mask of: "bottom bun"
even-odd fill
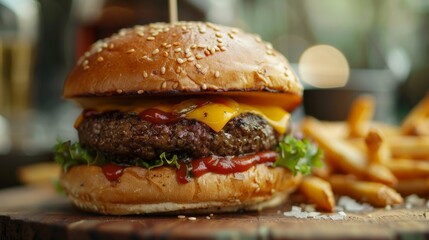
[[[62,173],[61,182],[67,194],[78,208],[92,212],[116,215],[139,214],[171,212],[178,213],[202,213],[229,212],[243,210],[260,210],[266,207],[273,207],[282,203],[290,192],[295,190],[300,181],[300,176],[293,176],[288,170],[279,167],[273,168],[263,164],[259,164],[244,172],[232,174],[220,174],[208,173],[194,179],[190,182],[185,184],[179,183],[176,178],[176,170],[169,167],[161,167],[150,170],[139,167],[131,167],[125,168],[123,173],[117,182],[110,182],[104,175],[100,167],[83,165],[72,167],[68,172]]]

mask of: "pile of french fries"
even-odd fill
[[[335,207],[334,195],[347,195],[359,201],[366,202],[377,207],[382,207],[403,203],[403,197],[412,194],[423,196],[429,195],[429,91],[424,98],[407,116],[399,127],[372,121],[375,107],[374,99],[370,96],[362,96],[353,101],[347,120],[343,122],[323,122],[307,116],[302,123],[301,128],[304,134],[315,141],[325,152],[325,164],[323,168],[314,170],[312,176],[305,177],[300,187],[300,191],[319,209],[327,211],[333,211]]]

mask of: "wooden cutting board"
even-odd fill
[[[335,220],[298,219],[282,216],[282,212],[290,210],[293,199],[278,208],[258,212],[227,214],[215,214],[207,220],[207,215],[195,215],[196,220],[180,219],[175,215],[130,216],[124,217],[106,216],[84,213],[74,209],[66,198],[57,194],[50,188],[32,187],[20,187],[0,191],[0,239],[127,239],[150,238],[219,238],[234,239],[243,238],[266,239],[270,238],[295,239],[323,238],[328,239],[429,239],[429,208],[409,209],[378,210],[362,213],[347,213],[346,220]]]

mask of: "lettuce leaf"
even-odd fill
[[[280,142],[277,148],[278,156],[274,166],[279,166],[284,167],[290,170],[295,176],[297,173],[301,173],[304,175],[311,173],[311,167],[322,167],[322,162],[323,154],[322,150],[312,143],[307,139],[300,140],[295,138],[291,135],[287,135]]]
[[[70,167],[83,164],[90,165],[102,165],[108,162],[114,162],[114,159],[108,159],[103,153],[86,148],[79,143],[71,143],[71,141],[67,141],[63,142],[59,142],[55,145],[54,150],[54,161],[61,165],[64,171],[67,171]],[[136,165],[150,169],[161,166],[166,165],[174,167],[179,168],[179,160],[177,155],[163,152],[159,157],[159,159],[152,161],[144,161],[141,159],[135,159]]]

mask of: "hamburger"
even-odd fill
[[[75,123],[79,142],[59,142],[55,147],[55,160],[63,166],[60,182],[65,191],[75,205],[83,210],[105,214],[119,215],[170,212],[225,212],[243,210],[257,210],[282,203],[298,184],[302,173],[308,173],[312,165],[317,165],[321,152],[307,140],[299,140],[290,135],[290,113],[302,100],[302,87],[286,59],[258,36],[233,28],[202,22],[179,22],[173,24],[157,23],[120,30],[117,34],[97,42],[80,58],[64,84],[63,97],[75,101],[83,110]]]

